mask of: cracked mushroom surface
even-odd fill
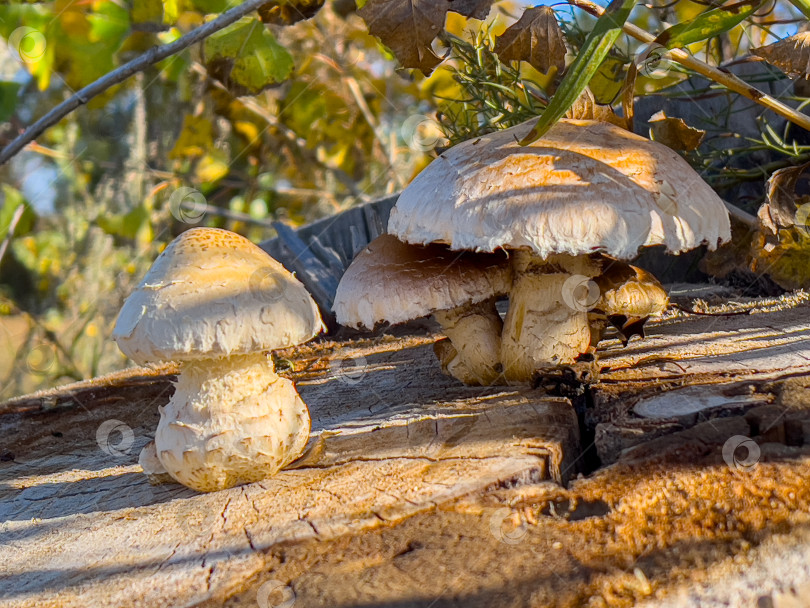
[[[534,370],[543,366],[571,363],[588,350],[592,341],[587,308],[577,304],[571,290],[600,275],[601,266],[591,254],[600,252],[619,259],[632,259],[643,246],[660,245],[675,254],[706,244],[711,249],[730,238],[729,215],[721,199],[680,156],[668,148],[608,123],[563,118],[543,137],[524,147],[517,142],[527,133],[534,121],[459,143],[436,159],[414,179],[400,196],[390,216],[387,232],[410,244],[442,243],[454,250],[495,251],[502,248],[510,252],[513,281],[500,352],[506,381],[529,382]]]
[[[158,257],[137,288],[126,301],[118,317],[113,336],[122,352],[139,364],[166,361],[178,361],[182,365],[171,401],[161,409],[154,445],[148,445],[139,459],[147,475],[156,479],[165,472],[178,482],[199,491],[214,491],[267,478],[300,455],[309,437],[310,417],[292,382],[276,374],[269,351],[302,343],[316,336],[323,327],[319,311],[304,286],[263,250],[240,235],[221,229],[195,228],[180,234]]]
[[[450,340],[436,343],[436,353],[445,372],[467,384],[488,385],[496,381],[502,371],[499,362],[502,322],[495,306],[496,296],[505,294],[509,290],[510,272],[507,257],[502,254],[476,254],[469,252],[455,252],[442,245],[416,246],[406,244],[389,235],[383,235],[374,240],[356,256],[340,281],[335,298],[334,308],[338,322],[346,326],[371,329],[381,322],[396,324],[432,314]]]

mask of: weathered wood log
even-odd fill
[[[562,482],[576,472],[578,425],[571,405],[564,399],[544,397],[529,389],[463,387],[439,373],[430,340],[421,339],[362,346],[324,347],[329,359],[308,359],[319,370],[298,373],[300,393],[311,409],[313,428],[309,452],[292,467],[263,482],[203,496],[178,485],[151,486],[135,463],[139,449],[154,435],[158,407],[168,399],[166,391],[141,399],[118,377],[125,400],[61,409],[57,415],[16,408],[19,413],[0,416],[0,430],[14,460],[0,464],[1,544],[0,606],[34,606],[58,591],[61,606],[177,605],[200,600],[254,571],[262,562],[260,552],[281,542],[312,538],[326,539],[394,522],[447,501],[494,486],[553,479]],[[103,380],[96,384],[110,391],[113,384]],[[103,428],[113,429],[114,436],[100,436]],[[134,372],[136,387],[144,373]]]
[[[810,309],[803,297],[747,303],[757,311],[749,316],[720,318],[673,315],[648,327],[649,338],[620,349],[616,340],[604,343],[602,382],[593,388],[594,414],[621,425],[632,419],[671,426],[656,438],[650,433],[616,451],[617,464],[561,487],[580,464],[579,427],[568,402],[522,387],[468,388],[440,374],[431,350],[433,337],[316,344],[279,354],[312,411],[313,431],[309,451],[293,467],[261,483],[203,496],[176,485],[150,486],[135,463],[139,448],[150,440],[170,391],[167,376],[152,377],[159,390],[151,390],[144,370],[15,401],[0,407],[0,432],[7,457],[0,467],[0,607],[59,606],[218,606],[236,592],[233,606],[255,606],[263,584],[291,585],[297,608],[322,605],[449,605],[486,606],[527,603],[580,605],[598,594],[609,607],[614,597],[639,599],[675,582],[695,565],[685,554],[718,561],[777,526],[781,531],[810,522],[810,497],[806,490],[810,436],[810,356],[806,351]],[[688,427],[684,418],[639,418],[634,407],[649,397],[694,385],[727,395],[734,410]],[[762,452],[749,482],[745,460],[727,459],[726,443],[738,437],[750,438]],[[763,399],[740,403],[740,387],[752,386]],[[681,574],[669,572],[682,559]]]
[[[673,313],[663,320],[650,323],[646,340],[632,342],[624,349],[616,339],[602,343],[601,362],[607,368],[593,392],[596,446],[602,463],[615,462],[623,450],[645,443],[657,437],[688,428],[702,421],[744,412],[770,402],[774,396],[759,388],[772,381],[810,372],[810,297],[800,292],[776,298],[766,298],[714,308],[716,312],[750,310],[750,315],[722,317],[700,317]]]

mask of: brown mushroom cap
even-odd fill
[[[429,315],[435,311],[452,309],[471,303],[477,303],[507,292],[510,284],[510,271],[506,254],[478,254],[470,252],[455,252],[444,246],[436,244],[427,246],[409,245],[390,235],[383,235],[374,240],[356,257],[343,276],[337,290],[334,306],[338,322],[346,326],[373,328],[377,323],[386,322],[394,324]]]

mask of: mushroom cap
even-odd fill
[[[113,336],[122,352],[139,364],[157,361],[185,361],[278,349],[307,341],[319,333],[323,326],[318,308],[303,285],[278,262],[246,238],[227,230],[208,228],[194,228],[181,234],[160,254],[139,285],[125,302],[118,316]]]
[[[603,273],[594,279],[600,291],[600,300],[595,306],[607,315],[623,315],[629,317],[646,317],[662,313],[669,306],[669,299],[666,291],[659,281],[650,273],[640,268],[617,261],[607,261],[609,266]]]
[[[505,254],[477,254],[469,252],[454,252],[441,245],[420,246],[407,244],[390,235],[382,235],[370,243],[353,261],[341,279],[335,296],[334,309],[338,323],[349,326],[373,328],[377,323],[386,321],[394,324],[429,315],[435,311],[452,309],[466,304],[480,302],[495,296],[507,293],[511,281],[508,260]]]
[[[729,216],[721,199],[679,155],[665,146],[636,135],[612,124],[585,120],[562,119],[543,137],[524,147],[519,144],[535,120],[460,143],[437,158],[404,189],[390,215],[388,232],[409,243],[444,243],[457,250],[493,251],[498,248],[531,249],[542,258],[554,253],[581,254],[600,251],[619,258],[632,258],[640,246],[665,245],[670,252],[683,252],[706,242],[711,249],[730,238]]]

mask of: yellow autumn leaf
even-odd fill
[[[184,119],[183,126],[179,136],[169,154],[169,159],[184,158],[194,158],[202,156],[213,147],[213,125],[209,120],[201,116],[186,115]]]

